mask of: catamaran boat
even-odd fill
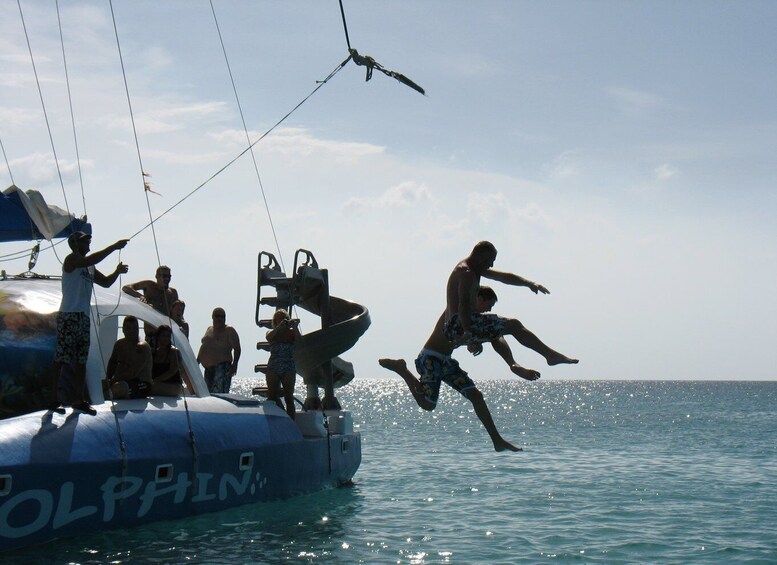
[[[64,414],[46,408],[51,391],[56,332],[56,314],[62,297],[59,277],[25,275],[0,277],[0,546],[2,551],[99,530],[177,518],[247,504],[293,497],[349,483],[361,463],[361,437],[354,429],[350,413],[340,407],[334,391],[354,378],[353,366],[338,356],[352,347],[370,325],[369,313],[363,306],[329,295],[328,276],[308,250],[297,251],[292,274],[287,277],[271,253],[259,253],[255,322],[265,328],[271,320],[261,317],[262,310],[299,307],[321,318],[321,328],[303,335],[295,346],[295,360],[308,394],[294,421],[273,400],[229,394],[210,394],[188,339],[168,317],[121,291],[93,287],[91,342],[86,374],[89,396],[97,412],[95,416],[67,407]],[[106,364],[118,335],[119,319],[131,315],[152,326],[171,324],[174,343],[181,353],[186,386],[182,396],[111,400],[102,393]],[[62,239],[77,230],[91,233],[90,225],[48,205],[38,193],[11,187],[0,198],[0,241]]]

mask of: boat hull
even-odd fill
[[[0,422],[0,550],[12,549],[85,532],[188,516],[251,503],[283,499],[341,485],[351,480],[361,462],[361,442],[359,433],[328,434],[323,437],[303,437],[298,426],[274,405],[249,399],[202,398],[155,398],[100,405],[96,417],[68,410],[65,415],[48,412],[38,412]]]

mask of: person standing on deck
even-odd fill
[[[150,305],[156,310],[165,315],[170,316],[171,306],[179,299],[178,294],[176,289],[169,286],[171,279],[171,268],[165,265],[162,265],[157,268],[155,276],[156,281],[148,280],[140,281],[123,286],[122,291]]]
[[[125,239],[119,240],[102,250],[89,254],[92,236],[78,230],[69,236],[68,244],[72,252],[64,259],[62,277],[62,299],[57,318],[57,342],[55,360],[59,367],[57,390],[58,401],[52,405],[51,409],[58,409],[60,405],[71,405],[75,409],[94,415],[96,413],[86,398],[86,365],[90,343],[90,306],[94,282],[106,288],[111,286],[121,274],[128,272],[128,266],[119,262],[114,272],[106,276],[96,269],[95,265],[105,259],[112,253],[125,247],[129,240]]]
[[[228,393],[231,385],[231,379],[236,373],[241,352],[239,337],[237,332],[233,327],[226,324],[226,316],[223,308],[217,307],[212,312],[213,325],[207,329],[201,341],[201,345],[197,357],[198,362],[204,367],[204,377],[211,393]]]
[[[169,266],[165,265],[161,265],[156,269],[155,281],[149,280],[143,280],[123,286],[122,291],[153,307],[157,311],[169,317],[171,316],[172,305],[179,300],[177,290],[169,286],[171,279],[171,270]],[[145,339],[153,346],[155,328],[151,325],[144,322],[144,329]]]

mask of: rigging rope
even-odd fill
[[[85,194],[78,144],[72,100],[64,41],[59,6],[59,0],[55,0],[57,14],[57,18],[64,68],[72,128],[79,180],[83,206],[84,216],[87,216],[87,211]]]
[[[34,59],[27,29],[21,4],[21,0],[17,0],[18,7],[31,61],[34,74],[46,124],[50,142],[59,179],[67,211],[70,215],[70,211],[61,171],[56,151],[52,133],[45,105],[41,87]]]
[[[253,150],[244,115],[226,50],[215,9],[212,0],[210,0],[210,4],[215,24],[234,94],[241,119],[247,143],[249,147],[254,168],[267,214],[269,222],[282,267],[283,267],[283,259],[277,235],[264,188],[259,171],[255,155]]]
[[[342,69],[351,59],[350,56],[341,63],[324,79],[317,82],[317,86],[304,98],[298,103],[286,114],[250,145],[199,185],[165,211],[132,235],[129,239],[132,239],[144,231],[196,193],[232,165],[246,153],[266,137],[290,116]]]
[[[2,151],[5,161],[8,173],[10,177],[11,181],[12,184],[15,185],[15,183],[13,175],[11,171],[10,163],[9,163],[4,146],[2,142],[2,138],[0,138],[0,148]]]
[[[339,4],[342,18],[344,31],[347,45],[349,53],[351,50],[351,46],[350,42],[349,37],[345,14],[342,0],[339,0]]]
[[[141,175],[141,181],[144,191],[153,239],[158,267],[162,265],[150,202],[146,181],[146,174],[144,170],[135,121],[124,63],[112,0],[109,0],[112,19],[120,62],[130,116]],[[199,465],[199,456],[194,431],[192,427],[185,386],[184,385],[182,395],[193,458],[193,476],[197,476]],[[170,304],[168,304],[168,298],[166,288],[163,296],[169,324],[172,329],[173,321],[170,315]],[[171,338],[174,344],[174,334],[171,330]],[[192,484],[192,488],[195,488],[196,480]],[[129,239],[135,238],[136,233]]]
[[[152,232],[157,260],[158,265],[161,265],[161,261],[155,229],[153,225],[153,215],[151,211],[150,201],[146,187],[145,175],[137,133],[136,125],[129,90],[125,67],[123,59],[113,4],[113,0],[109,0],[109,2],[119,58],[121,66],[123,79],[127,101],[132,127],[135,144],[141,176],[141,185],[143,188],[146,200],[148,215],[151,222]]]

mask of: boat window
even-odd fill
[[[12,485],[12,479],[11,475],[0,475],[0,496],[8,495],[11,491]]]
[[[253,452],[247,452],[240,455],[239,469],[241,471],[253,468],[254,456]]]
[[[155,480],[160,483],[167,482],[171,482],[173,475],[173,464],[164,464],[157,466],[156,471],[156,476]]]

